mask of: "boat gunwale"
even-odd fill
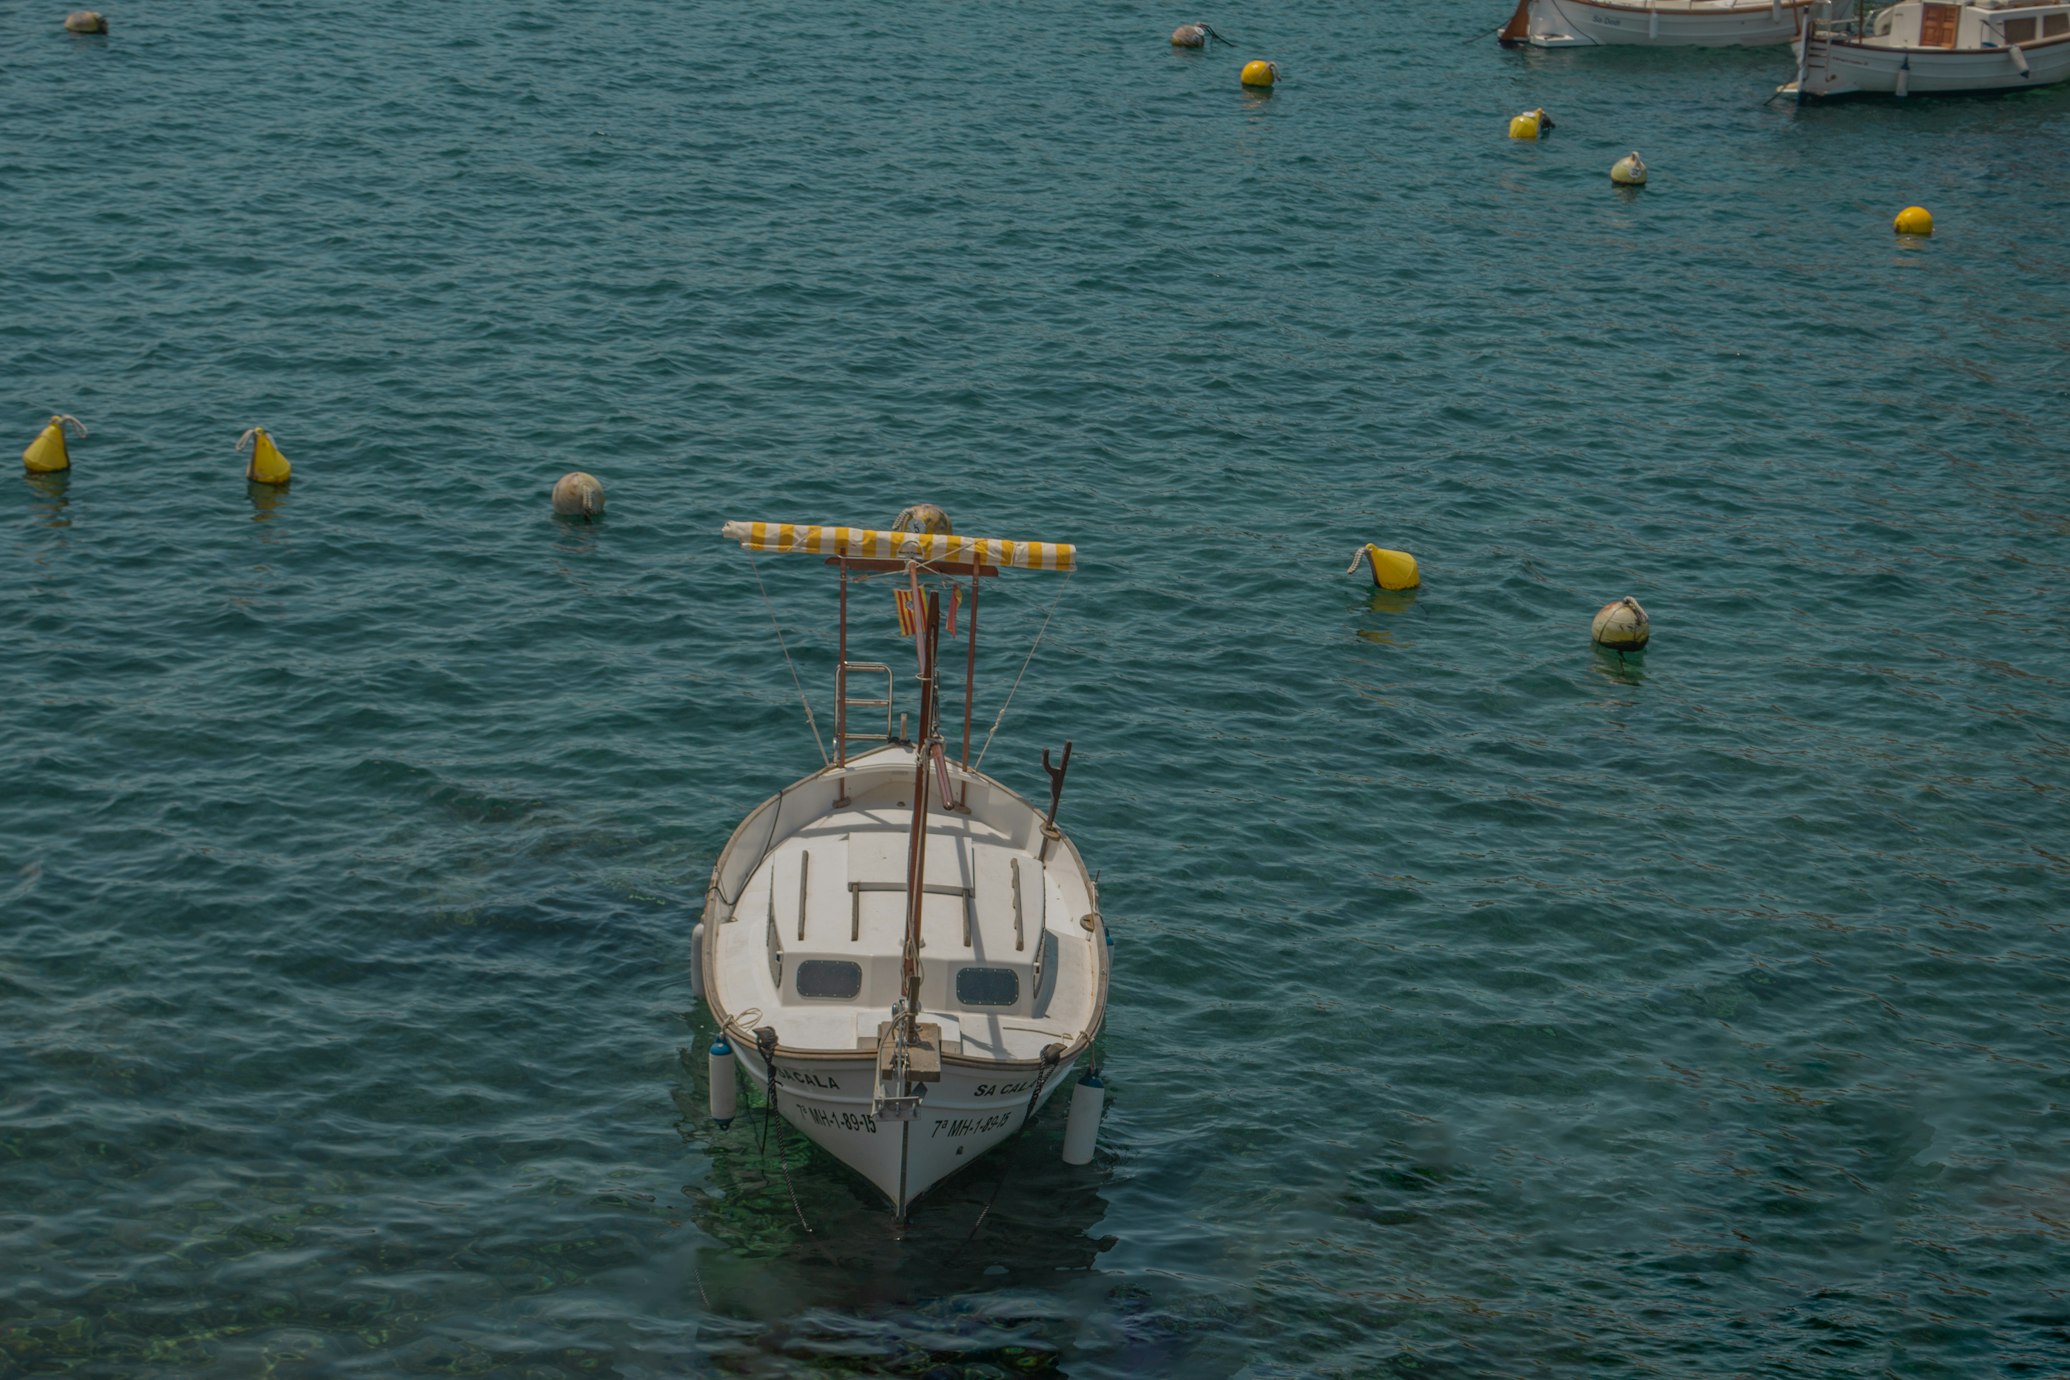
[[[831,776],[855,774],[857,765],[889,753],[917,751],[909,744],[894,741],[851,758],[843,765],[827,765],[773,793],[744,815],[715,860],[700,922],[708,922],[717,903],[731,916],[737,912],[737,902],[726,903],[719,885],[719,876],[750,823],[781,798],[799,788]],[[699,993],[717,1021],[722,1034],[753,1047],[753,1031],[727,1010],[711,989],[716,965],[719,927],[731,921],[704,923],[703,952],[698,955],[704,990]],[[1057,1064],[1068,1065],[1089,1048],[1104,1024],[1110,977],[1110,963],[1096,960],[1091,1022],[1067,1042]],[[1076,845],[1065,831],[1057,827],[1054,839],[1068,852],[1093,902],[1090,943],[1104,945],[1106,922],[1098,909],[1097,887]],[[1048,1066],[1043,1058],[992,1058],[943,1052],[941,1064],[964,1069],[1029,1070]],[[786,1046],[779,1042],[774,1055],[789,1061],[826,1062],[874,1057],[861,1049],[833,1050]],[[1040,819],[1042,811],[1023,795],[981,770],[949,763],[949,769],[998,790]],[[776,847],[773,838],[743,879],[742,889]]]
[[[1866,40],[1858,36],[1826,35],[1819,40],[1833,47],[1934,58],[1971,58],[2008,55],[2016,48],[2025,53],[2070,43],[2070,32],[2028,42],[1980,47],[1919,46]],[[2051,6],[2052,9],[2064,9],[2064,6]],[[1575,0],[1584,4],[1590,0]],[[1953,0],[1934,0],[1939,3]]]
[[[1561,4],[1573,4],[1587,8],[1639,15],[1655,14],[1677,17],[1724,17],[1745,14],[1770,14],[1777,10],[1786,11],[1809,9],[1820,0],[1730,0],[1681,0],[1680,4],[1632,3],[1627,0],[1560,0]]]

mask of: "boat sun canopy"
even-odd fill
[[[735,521],[724,524],[722,535],[752,552],[798,553],[863,560],[907,560],[934,566],[989,566],[1070,572],[1075,566],[1075,547],[1067,543],[1020,541],[850,527],[764,522]]]

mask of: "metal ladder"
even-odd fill
[[[850,741],[892,741],[893,674],[888,664],[843,661],[837,664],[836,687],[836,721],[834,735],[836,742],[836,767],[845,766]],[[850,672],[881,674],[885,680],[882,698],[850,698],[848,683]],[[867,709],[880,707],[886,712],[882,732],[851,732],[849,728],[849,710],[853,708]],[[834,803],[839,807],[849,803],[844,782]]]

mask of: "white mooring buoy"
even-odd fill
[[[1103,1112],[1104,1086],[1096,1070],[1089,1070],[1078,1082],[1074,1089],[1066,1127],[1062,1157],[1064,1164],[1083,1165],[1091,1163]]]
[[[552,510],[558,515],[583,518],[587,522],[604,514],[605,504],[604,491],[600,481],[586,472],[576,471],[565,475],[555,484],[551,497]]]
[[[721,1130],[728,1128],[738,1109],[738,1091],[736,1073],[737,1057],[722,1032],[710,1048],[708,1057],[710,1110],[713,1119]]]

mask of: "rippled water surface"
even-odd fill
[[[0,418],[22,445],[53,410],[88,422],[68,478],[6,480],[0,555],[13,626],[0,681],[0,1373],[85,1375],[2049,1376],[2070,1373],[2070,782],[2069,91],[1795,111],[1763,100],[1790,72],[1787,52],[1502,52],[1484,37],[1504,13],[1421,0],[1187,12],[1119,5],[196,4],[117,8],[107,39],[62,34],[60,6],[0,15]],[[793,1135],[783,1142],[807,1233],[751,1124],[711,1130],[686,952],[707,872],[737,817],[819,760],[768,617],[775,608],[822,721],[830,714],[832,587],[816,562],[749,559],[716,537],[728,517],[877,523],[928,498],[970,532],[1079,542],[1078,574],[1005,578],[988,596],[982,727],[1062,598],[985,766],[1032,794],[1042,747],[1077,744],[1061,817],[1101,876],[1116,941],[1102,1154],[1087,1170],[1060,1165],[1061,1115],[930,1198],[902,1237],[860,1182]],[[1654,615],[1653,649],[1624,664],[1589,648],[1590,614],[1629,593]],[[1416,552],[1424,588],[1385,596],[1343,566],[1364,540]],[[248,493],[233,442],[259,423],[296,463],[289,490]],[[546,491],[576,467],[608,485],[603,523],[557,523]],[[1559,127],[1539,145],[1503,138],[1508,115],[1543,104]],[[1164,35],[1199,16],[1237,45],[1181,54]],[[1643,192],[1613,190],[1608,165],[1636,146],[1655,170]],[[1915,201],[1938,217],[1932,240],[1898,241],[1890,217]],[[1238,88],[1248,57],[1281,63],[1275,94]],[[889,657],[893,617],[869,597],[858,616]]]

